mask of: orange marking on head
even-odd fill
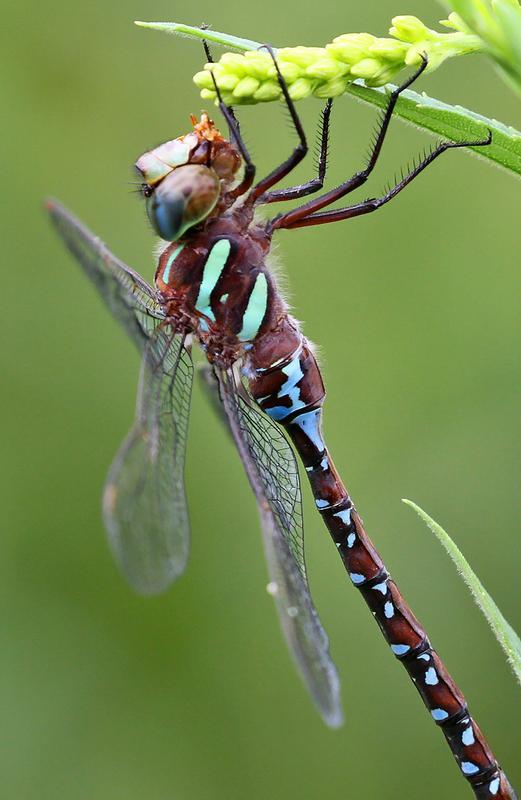
[[[225,140],[215,125],[212,119],[211,120],[206,112],[202,112],[199,123],[194,115],[191,115],[191,121],[194,128],[194,132],[201,138],[213,142],[217,142]]]

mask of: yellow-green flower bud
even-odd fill
[[[209,62],[211,63],[207,63],[203,66],[204,71],[216,73],[224,73],[224,68],[221,64],[220,62],[215,63],[213,62]]]
[[[242,100],[252,96],[256,92],[260,85],[260,82],[256,78],[250,77],[244,77],[236,85],[232,93],[234,98],[238,98]]]
[[[368,86],[373,87],[383,86],[393,80],[403,66],[400,65],[396,66],[390,65],[387,68],[383,69],[376,75],[372,78],[366,78],[364,83]]]
[[[223,91],[228,91],[233,92],[239,82],[239,79],[237,75],[230,73],[223,73],[216,76],[216,81],[219,89]],[[247,80],[246,78],[241,80]]]
[[[220,66],[226,70],[226,71],[235,73],[239,78],[244,77],[247,73],[247,64],[243,55],[232,53],[224,53],[215,65],[210,65],[210,69],[215,69],[215,67]]]
[[[213,81],[210,72],[204,70],[195,74],[193,78],[194,83],[201,89],[213,89],[214,87]]]
[[[347,77],[337,77],[318,85],[313,92],[314,96],[321,99],[333,98],[341,95],[345,92],[348,81]]]
[[[259,102],[268,102],[276,100],[281,96],[281,90],[279,85],[276,81],[268,80],[263,82],[253,95],[253,99]]]
[[[215,91],[215,90],[202,89],[200,93],[201,99],[205,101],[212,102],[216,105],[219,105],[219,100]],[[230,92],[221,91],[221,97],[223,101],[226,105],[231,105],[236,102],[236,101],[232,93]],[[241,103],[247,103],[249,100],[242,100]]]
[[[312,94],[319,98],[333,97],[343,93],[349,81],[362,78],[368,86],[380,86],[393,80],[403,67],[419,65],[424,55],[428,57],[428,70],[432,71],[450,56],[479,51],[482,47],[479,37],[471,33],[457,14],[450,14],[449,19],[442,23],[456,32],[440,33],[428,28],[415,15],[394,16],[390,33],[394,38],[378,38],[368,33],[349,33],[337,37],[325,47],[305,47],[283,48],[277,51],[277,64],[292,99],[299,100]],[[210,71],[215,79],[223,100],[228,104],[266,102],[280,99],[282,94],[278,81],[277,70],[270,54],[264,48],[243,53],[225,53],[218,62],[205,65],[204,70],[194,75],[194,81],[199,88],[203,99],[217,99]],[[516,4],[518,0],[507,0]]]
[[[317,78],[328,81],[338,77],[349,72],[349,67],[332,58],[322,57],[306,68],[305,72],[307,77]]]
[[[203,70],[214,75],[215,79],[218,84],[221,77],[226,74],[232,74],[238,77],[241,77],[237,71],[229,72],[220,62],[214,63],[206,63]],[[212,84],[213,87],[213,81]]]
[[[300,78],[288,87],[289,94],[292,100],[296,101],[308,96],[312,93],[315,82],[304,78]]]
[[[394,62],[400,62],[403,64],[409,45],[406,43],[387,38],[377,38],[369,49],[369,54],[380,59],[385,59]]]
[[[445,60],[454,54],[454,50],[437,43],[425,42],[421,42],[416,45],[411,46],[407,54],[405,62],[407,66],[414,66],[419,65],[422,59],[422,55],[428,58],[427,72],[430,72],[437,68]]]
[[[380,60],[373,58],[364,58],[351,67],[351,74],[356,77],[366,79],[372,79],[377,77],[382,72],[383,66]]]
[[[428,58],[428,67],[429,71],[433,68],[432,59],[432,48],[427,48],[427,44],[425,41],[421,41],[418,45],[409,47],[405,59],[406,66],[416,66],[420,64],[423,56]]]
[[[284,61],[292,62],[299,66],[304,68],[309,66],[320,57],[327,55],[325,48],[299,46],[292,48],[283,48],[277,51],[277,59]]]
[[[351,66],[359,61],[368,55],[369,49],[376,39],[373,35],[364,33],[358,34],[345,34],[335,38],[332,43],[327,45],[326,49],[329,55]]]
[[[293,83],[294,81],[303,76],[304,68],[290,61],[277,59],[279,69],[285,81],[289,84]],[[268,73],[268,78],[277,80],[277,71],[272,61]]]
[[[461,17],[455,12],[451,12],[446,20],[441,20],[439,21],[442,26],[467,34],[472,32],[466,25]]]
[[[257,51],[247,51],[244,56],[247,66],[248,74],[260,80],[264,80],[269,77],[269,71],[273,64],[271,57],[268,53]]]
[[[417,17],[410,15],[404,15],[400,16],[395,16],[392,20],[392,26],[389,31],[390,35],[405,42],[414,43],[429,38],[431,31]]]

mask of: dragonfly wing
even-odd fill
[[[112,254],[100,239],[96,236],[62,205],[54,200],[46,200],[46,206],[57,231],[69,250],[79,262],[89,278],[95,285],[107,306],[139,348],[143,348],[148,338],[165,314],[157,298],[157,294],[140,275]]]
[[[313,699],[326,723],[332,727],[340,726],[343,720],[338,674],[329,652],[329,642],[311,598],[307,581],[304,558],[300,481],[294,453],[279,427],[255,407],[241,383],[236,380],[233,371],[217,371],[221,398],[231,431],[258,503],[264,537],[265,548],[271,582],[269,588],[275,599],[287,643],[309,689]]]
[[[184,336],[173,332],[170,328],[160,327],[151,335],[144,348],[134,424],[117,454],[109,472],[103,498],[103,512],[111,547],[119,565],[130,584],[141,594],[154,594],[162,591],[184,571],[188,557],[189,541],[189,524],[184,484],[184,466],[193,370],[192,359],[184,344]]]

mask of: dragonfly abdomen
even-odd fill
[[[248,360],[247,368],[251,393],[264,412],[277,422],[283,424],[297,416],[321,406],[325,396],[325,389],[317,363],[309,344],[298,328],[298,324],[286,315],[279,323],[276,329],[256,338]]]
[[[402,662],[435,722],[441,727],[461,771],[475,787],[476,796],[487,797],[496,794],[506,780],[476,723],[470,715],[464,698],[432,646],[425,631],[406,603],[369,538],[328,452],[322,433],[322,408],[325,392],[318,365],[305,338],[299,332],[300,340],[297,348],[263,369],[257,364],[250,375],[250,392],[263,410],[286,429],[301,458],[309,479],[317,507],[335,543],[351,581],[360,591],[396,658]]]
[[[321,429],[322,408],[318,407],[313,411],[306,411],[287,421],[282,421],[302,459],[311,459],[315,449],[314,461],[305,467],[317,505],[341,558],[351,581],[361,592],[395,657],[402,662],[433,719],[442,729],[461,771],[474,784],[478,797],[487,797],[496,794],[505,780],[483,735],[469,712],[465,699],[432,646],[424,629],[404,600],[398,587],[390,575],[369,537],[337,472],[322,438]]]
[[[266,356],[267,345],[262,339],[255,343],[250,358],[253,368],[249,373],[249,387],[252,395],[263,411],[287,430],[299,454],[308,475],[318,510],[350,508],[352,504],[329,455],[322,434],[322,407],[326,394],[320,370],[310,345],[298,329],[297,325],[287,316],[285,333],[286,345],[283,349],[279,343],[278,355],[269,352],[273,360],[266,366],[261,366],[261,359]],[[281,351],[290,353],[285,356],[280,356]]]

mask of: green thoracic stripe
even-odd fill
[[[231,249],[231,245],[229,239],[220,239],[214,245],[209,253],[204,267],[202,280],[195,306],[196,310],[215,322],[215,317],[211,308],[210,301],[211,295],[220,277],[225,266]]]
[[[171,268],[175,260],[186,244],[182,243],[171,253],[169,257],[162,277],[163,283],[168,284]]]
[[[254,339],[260,328],[266,312],[268,296],[268,286],[266,276],[262,271],[257,277],[249,298],[248,303],[243,316],[243,323],[242,328],[238,335],[239,341],[246,341]]]

